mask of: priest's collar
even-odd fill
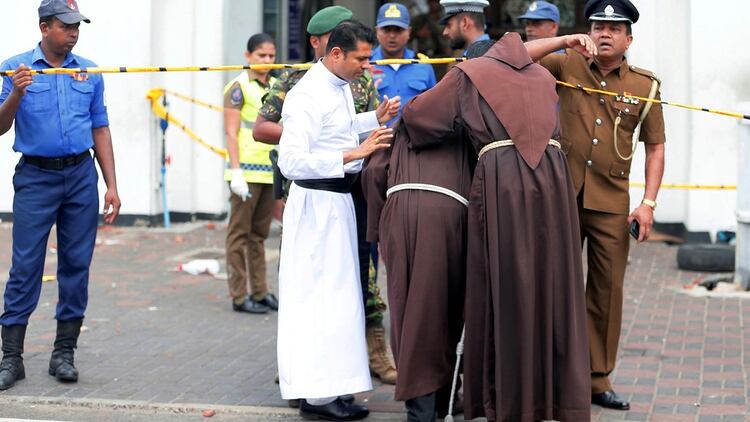
[[[332,85],[337,86],[343,86],[349,84],[349,82],[339,77],[329,70],[325,65],[322,58],[321,58],[318,64],[326,78]]]

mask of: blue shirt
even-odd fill
[[[93,138],[92,129],[110,125],[104,100],[104,84],[101,74],[81,74],[34,75],[33,80],[21,102],[15,116],[15,135],[14,150],[26,155],[46,157],[61,157],[79,154],[93,147]],[[0,70],[15,70],[22,63],[34,69],[53,68],[46,60],[40,46],[38,44],[35,49],[8,59],[0,65]],[[69,52],[63,63],[63,68],[75,68],[96,67],[95,63]],[[3,76],[2,90],[0,94],[0,105],[6,100],[12,90],[13,84],[11,77]]]
[[[401,108],[398,115],[393,119],[387,123],[390,127],[399,117],[404,106],[414,97],[432,87],[436,84],[436,79],[434,71],[431,65],[418,64],[414,65],[402,65],[396,70],[390,65],[376,65],[373,74],[374,80],[381,80],[377,86],[381,103],[386,94],[390,99],[400,95],[401,103]],[[384,59],[382,48],[379,46],[373,50],[371,60],[379,60]],[[404,55],[404,59],[411,59],[415,58],[415,53],[411,50],[405,48]]]

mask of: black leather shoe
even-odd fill
[[[300,416],[305,419],[312,420],[345,421],[351,421],[363,419],[369,415],[369,411],[366,407],[352,403],[348,404],[343,401],[339,398],[328,404],[320,406],[315,406],[311,405],[305,400],[301,400],[300,405]]]
[[[339,396],[339,399],[348,404],[350,404],[354,402],[354,396],[350,394],[345,395]]]
[[[248,298],[242,304],[238,305],[233,302],[232,305],[233,310],[237,312],[242,312],[256,314],[263,314],[269,312],[269,307],[260,303],[261,302],[255,302]]]
[[[347,404],[351,404],[354,403],[354,396],[350,394],[347,394],[347,395],[339,397],[340,400]],[[298,399],[291,399],[293,400],[288,400],[288,405],[293,409],[299,409],[299,404],[300,400]]]
[[[74,351],[77,347],[77,342],[80,332],[83,320],[81,317],[73,320],[63,321],[58,321],[57,326],[57,333],[53,351],[50,360],[48,374],[53,376],[58,380],[64,382],[78,382],[79,373],[74,364]]]
[[[622,399],[613,391],[605,391],[607,392],[592,394],[592,403],[600,406],[606,408],[626,411],[630,409],[630,403]]]
[[[278,311],[279,303],[277,297],[273,294],[272,293],[268,293],[265,298],[259,301],[253,301],[256,303],[266,306],[272,310],[274,311]]]
[[[53,376],[60,381],[65,382],[77,382],[79,375],[78,371],[74,365],[74,357],[72,352],[68,353],[65,352],[53,351],[50,362],[50,366],[48,371],[49,375]]]
[[[5,358],[0,363],[0,391],[9,389],[14,386],[16,382],[25,379],[25,369],[21,358]]]
[[[22,355],[26,329],[26,325],[1,326],[1,334],[2,343],[1,347],[3,354],[2,361],[0,361],[0,390],[6,390],[14,386],[16,382],[25,378],[25,372]]]

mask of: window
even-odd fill
[[[263,0],[263,7],[262,11],[263,15],[263,31],[274,38],[277,46],[282,46],[282,31],[281,0]]]

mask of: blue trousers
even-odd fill
[[[52,226],[56,223],[58,256],[57,279],[59,299],[56,310],[56,320],[61,321],[83,318],[88,300],[89,269],[95,244],[99,204],[97,184],[98,178],[93,159],[85,160],[74,166],[67,167],[62,170],[46,170],[25,162],[23,157],[16,166],[13,181],[15,194],[13,204],[13,228],[12,263],[4,295],[4,311],[0,319],[0,325],[27,325],[30,316],[37,306],[41,291],[47,243]]]

